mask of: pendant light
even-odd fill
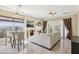
[[[18,5],[17,8],[15,15],[15,17],[13,19],[13,31],[15,31],[15,21],[18,15],[19,15],[18,12],[19,14],[19,9],[21,6],[22,5]]]

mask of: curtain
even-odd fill
[[[47,21],[43,21],[43,33],[47,32],[46,31],[47,23]]]
[[[71,39],[72,37],[72,27],[71,22],[72,24],[71,19],[72,18],[65,18],[67,19],[63,19],[64,23],[65,26],[68,31],[67,36],[66,38]]]

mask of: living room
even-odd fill
[[[8,25],[13,25],[11,26],[12,28],[9,28],[13,30],[5,30],[6,33],[8,31],[9,32],[9,35],[7,36],[7,35],[3,37],[6,37],[6,38],[4,38],[3,44],[1,42],[0,53],[4,53],[5,54],[5,53],[8,54],[9,53],[10,54],[20,53],[21,54],[21,53],[26,53],[26,54],[29,54],[30,53],[30,54],[34,54],[35,53],[35,54],[48,54],[48,53],[51,54],[51,53],[58,54],[58,53],[63,54],[64,53],[64,54],[71,54],[71,40],[72,40],[72,35],[74,37],[78,36],[78,31],[77,28],[78,28],[78,12],[79,12],[79,9],[78,8],[79,6],[70,6],[69,4],[68,6],[64,6],[63,4],[61,7],[60,5],[54,6],[54,5],[46,5],[45,7],[44,5],[37,5],[35,6],[35,5],[10,5],[10,6],[5,6],[5,5],[2,5],[0,6],[0,21],[3,21],[5,25],[5,24],[8,23],[8,25],[7,25],[8,26]],[[16,40],[17,39],[17,37],[15,36],[16,34],[15,33],[17,33],[18,38],[20,39]],[[21,45],[21,41],[22,41],[23,46]],[[1,37],[0,40],[3,40]],[[0,25],[1,27],[3,24]],[[9,24],[9,21],[11,24]],[[10,36],[10,33],[12,36]],[[24,40],[21,40],[21,39],[24,39]],[[10,36],[9,38],[8,36]],[[18,40],[20,40],[19,42]],[[74,10],[74,13],[73,13]],[[61,11],[63,11],[61,12]],[[4,21],[6,21],[4,22]],[[19,35],[19,34],[21,34]],[[22,35],[22,34],[24,34]],[[23,35],[25,35],[23,36]],[[10,39],[12,39],[10,40]],[[6,22],[6,23],[5,23]],[[11,22],[12,22],[12,23]],[[17,23],[17,24],[16,24]],[[7,27],[8,28],[8,27]],[[20,33],[21,32],[21,33]],[[7,33],[8,34],[8,33]],[[11,34],[12,33],[12,34]],[[18,34],[19,33],[19,34]],[[1,34],[2,35],[2,34]],[[7,37],[6,36],[7,36]],[[8,37],[8,38],[7,38]],[[17,43],[18,42],[18,43]],[[9,50],[8,50],[9,49]]]

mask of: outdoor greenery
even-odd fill
[[[12,31],[13,29],[13,27],[11,26],[3,26],[5,27],[0,27],[0,38],[4,38],[5,36],[6,31],[9,30],[7,31]],[[19,30],[23,31],[23,28],[19,26],[18,29]]]
[[[5,34],[6,29],[2,28],[0,28],[0,38],[2,38],[6,35]]]

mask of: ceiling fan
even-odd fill
[[[49,16],[53,16],[57,13],[51,9],[47,10],[49,11],[48,15],[49,13]]]

